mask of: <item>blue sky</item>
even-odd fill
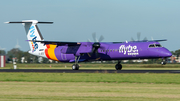
[[[168,41],[160,43],[171,51],[180,49],[180,1],[178,0],[32,0],[28,1],[24,0],[3,0],[0,4],[0,15],[1,13],[0,22],[0,48],[6,48],[6,52],[7,51],[15,47],[18,39],[20,47],[20,49],[24,51],[28,51],[29,49],[28,43],[24,40],[26,40],[25,30],[21,24],[4,24],[4,22],[9,21],[33,20],[46,21],[53,21],[55,24],[38,24],[40,30],[45,40],[62,41],[71,41],[86,42],[88,39],[93,40],[92,35],[93,32],[96,32],[98,39],[102,35],[105,37],[104,42],[109,42],[113,41],[115,42],[130,41],[132,36],[135,39],[137,39],[137,33],[141,31],[141,39],[144,39],[146,36],[149,40],[154,39],[167,39]]]

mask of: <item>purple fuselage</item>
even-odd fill
[[[120,60],[137,59],[145,59],[160,58],[164,58],[172,56],[171,52],[167,49],[161,46],[159,42],[132,42],[118,43],[104,42],[100,42],[100,46],[97,53],[92,53],[92,48],[93,48],[92,44],[94,43],[86,42],[81,42],[81,44],[73,46],[67,45],[62,46],[58,46],[54,49],[54,53],[55,57],[49,59],[57,60],[63,62],[73,62],[75,61],[75,57],[79,58],[79,62],[85,61],[104,60]],[[55,58],[57,59],[54,59]]]

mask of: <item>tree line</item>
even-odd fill
[[[27,52],[22,51],[18,48],[14,48],[9,51],[7,51],[7,54],[4,50],[0,50],[0,54],[3,55],[7,56],[6,57],[6,62],[9,63],[13,61],[13,58],[16,58],[16,62],[18,63],[22,63],[22,58],[24,58],[24,63],[39,63],[38,59],[39,57],[32,55]],[[49,59],[43,58],[42,61],[43,59],[42,63],[48,63],[49,61]]]

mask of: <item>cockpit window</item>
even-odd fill
[[[157,47],[163,47],[159,44],[154,45]]]
[[[159,44],[151,44],[150,43],[149,48],[158,47],[163,47]]]
[[[153,44],[149,45],[150,48],[155,47],[155,46],[156,45]]]

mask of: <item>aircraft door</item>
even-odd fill
[[[62,60],[67,60],[66,54],[61,53],[61,56]]]
[[[67,53],[66,55],[67,47],[63,47],[61,50],[61,59],[63,60],[67,60],[67,55],[66,57]]]

